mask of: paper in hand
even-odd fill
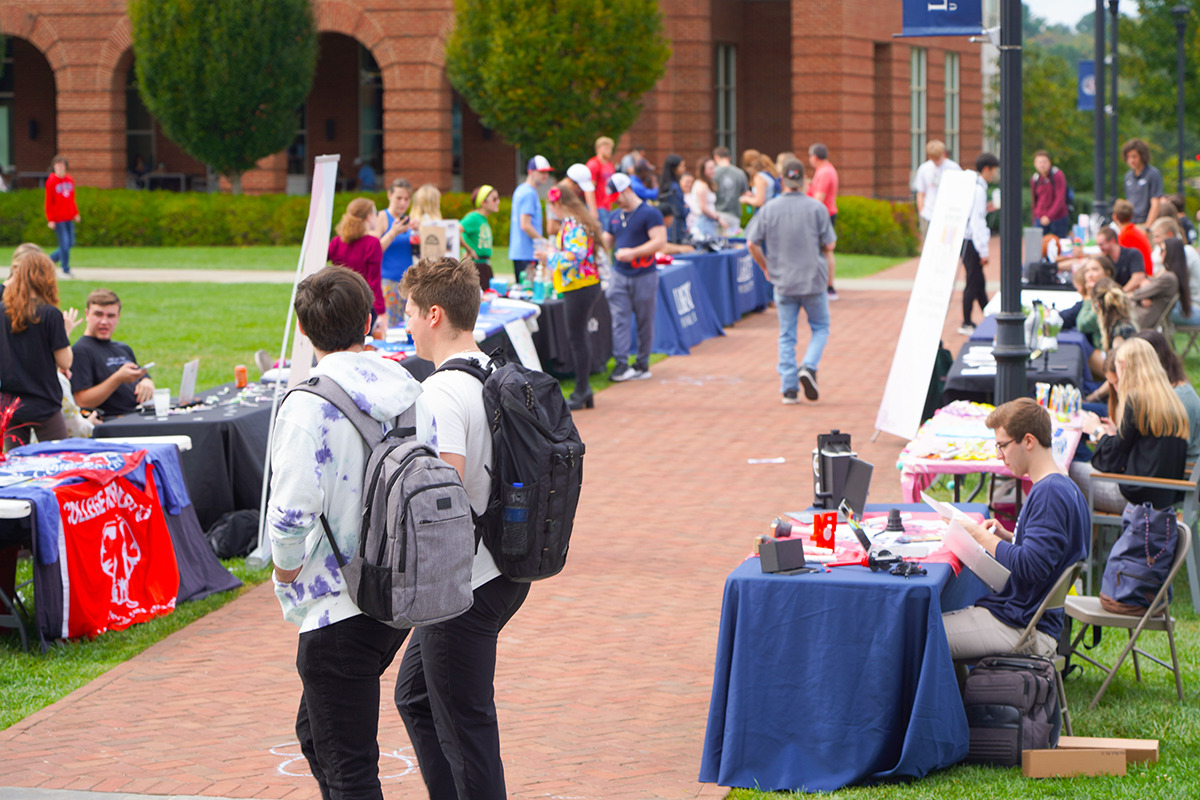
[[[1004,588],[1010,576],[1010,571],[999,562],[978,542],[963,527],[957,519],[952,519],[944,539],[946,545],[956,557],[994,591],[999,592]]]

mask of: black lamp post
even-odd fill
[[[1120,142],[1118,128],[1118,36],[1119,0],[1109,0],[1109,7],[1111,30],[1111,43],[1108,67],[1111,73],[1111,101],[1109,106],[1111,139],[1110,146],[1112,173],[1110,180],[1110,195],[1114,200],[1121,195],[1122,191],[1119,183],[1122,170],[1119,155]]]
[[[1177,190],[1180,195],[1184,195],[1184,91],[1185,57],[1184,41],[1187,24],[1187,19],[1190,9],[1183,5],[1173,7],[1172,12],[1174,16],[1177,35],[1177,133],[1178,137],[1177,146],[1178,167],[1177,180]]]
[[[1105,86],[1106,77],[1105,60],[1105,11],[1104,0],[1095,0],[1094,29],[1094,84],[1095,88],[1094,107],[1094,191],[1092,214],[1102,221],[1108,218],[1109,209],[1106,197],[1105,172],[1106,163]]]

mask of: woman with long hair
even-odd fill
[[[589,383],[592,357],[587,327],[594,305],[602,295],[595,254],[601,231],[599,222],[570,186],[570,180],[564,180],[550,189],[547,198],[550,207],[561,220],[561,227],[555,237],[553,251],[546,257],[556,291],[562,295],[575,377],[575,389],[567,401],[572,410],[594,407],[594,397]]]
[[[40,251],[28,251],[15,260],[10,276],[4,285],[0,313],[3,319],[0,337],[0,372],[3,376],[0,393],[5,404],[19,401],[3,445],[29,443],[31,432],[36,432],[40,441],[65,438],[68,434],[62,411],[63,393],[58,377],[58,370],[69,370],[74,360],[68,335],[77,322],[77,314],[73,310],[65,316],[57,307],[59,300],[54,265],[50,258]]]
[[[386,304],[382,290],[381,277],[382,250],[380,240],[370,233],[370,227],[376,216],[376,207],[370,199],[360,197],[351,201],[336,228],[336,234],[330,241],[327,252],[328,262],[354,270],[365,279],[373,294],[371,329],[375,335],[386,334]]]
[[[470,196],[472,210],[461,219],[462,235],[462,242],[477,267],[481,288],[487,290],[493,277],[491,262],[493,247],[493,235],[487,215],[497,213],[500,203],[500,196],[498,190],[486,184],[475,189]]]
[[[387,195],[389,204],[377,215],[375,228],[379,233],[380,246],[382,251],[381,274],[381,287],[384,295],[389,328],[403,325],[404,313],[404,299],[399,291],[404,274],[413,262],[413,252],[409,234],[413,226],[409,212],[412,195],[412,186],[405,178],[396,178],[391,182]]]
[[[756,150],[746,150],[743,154],[743,168],[750,178],[751,190],[738,198],[741,203],[759,208],[775,196],[778,174],[773,161],[767,156]]]
[[[713,188],[713,177],[715,173],[715,161],[711,158],[706,158],[701,162],[699,170],[695,176],[690,190],[687,195],[688,214],[687,227],[690,234],[696,239],[712,239],[720,233],[721,227],[720,218],[715,206],[715,192]]]
[[[1132,312],[1128,299],[1121,286],[1111,279],[1103,278],[1093,284],[1090,290],[1091,300],[1097,319],[1100,337],[1097,348],[1105,353],[1117,347],[1126,339],[1130,338],[1136,331],[1132,318]]]
[[[1156,330],[1146,330],[1136,333],[1134,338],[1146,340],[1154,349],[1173,389],[1185,408],[1188,419],[1189,429],[1187,461],[1195,461],[1200,459],[1200,396],[1186,376],[1181,358],[1171,347],[1164,335]]]
[[[668,229],[668,242],[678,243],[683,242],[688,211],[683,190],[680,184],[681,177],[686,173],[686,162],[680,155],[672,154],[665,158],[659,185],[658,203],[668,205],[674,213],[675,220]]]
[[[1138,330],[1150,329],[1163,320],[1166,313],[1173,308],[1177,297],[1180,304],[1190,309],[1191,303],[1187,262],[1182,240],[1173,237],[1164,240],[1162,268],[1156,269],[1152,278],[1142,284],[1128,296],[1133,310],[1133,318]]]

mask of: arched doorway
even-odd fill
[[[37,187],[43,183],[57,146],[56,98],[56,84],[53,70],[45,57],[34,44],[23,38],[4,36],[0,65],[0,170],[12,187]]]

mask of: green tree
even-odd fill
[[[1138,3],[1140,16],[1122,29],[1121,81],[1125,84],[1120,103],[1121,112],[1138,121],[1136,126],[1121,125],[1151,142],[1158,154],[1174,156],[1176,149],[1177,37],[1172,8],[1180,4],[1190,8],[1184,42],[1185,60],[1184,90],[1185,108],[1185,145],[1193,154],[1200,143],[1195,133],[1200,124],[1200,83],[1197,79],[1196,49],[1200,44],[1200,0],[1142,0]]]
[[[655,0],[456,0],[455,28],[446,45],[446,71],[451,83],[480,117],[482,124],[497,131],[509,144],[545,155],[558,167],[590,156],[592,141],[601,134],[616,138],[631,126],[641,110],[640,97],[661,78],[671,50],[664,36],[662,16]]]
[[[191,154],[229,178],[235,194],[241,194],[241,175],[259,159],[285,148],[295,138],[297,109],[310,93],[318,46],[310,0],[129,0],[128,11],[131,21],[139,92],[148,109],[156,116],[166,135]]]

